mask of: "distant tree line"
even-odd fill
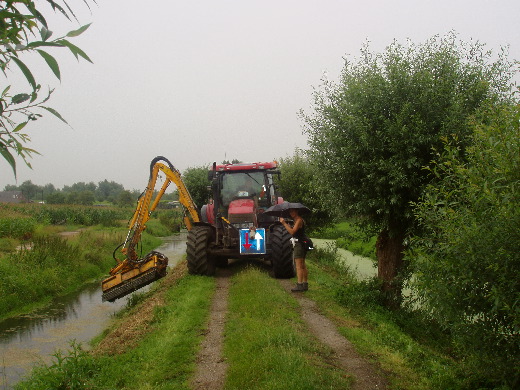
[[[34,184],[31,180],[26,181],[19,185],[6,185],[3,191],[21,191],[25,198],[30,201],[41,201],[50,204],[68,204],[91,205],[98,203],[106,203],[121,206],[130,206],[134,205],[141,192],[137,190],[130,191],[125,189],[123,185],[112,181],[104,180],[96,183],[92,182],[87,183],[83,182],[78,182],[69,186],[65,185],[62,189],[58,189],[52,184],[47,184],[42,186]],[[174,200],[176,194],[165,194],[162,199],[163,201]]]

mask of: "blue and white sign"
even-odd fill
[[[242,229],[240,231],[240,254],[266,254],[265,233],[265,229],[261,228],[256,230]]]

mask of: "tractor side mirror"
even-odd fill
[[[212,181],[215,176],[216,170],[216,162],[213,162],[212,169],[208,171],[208,181]]]
[[[214,193],[218,192],[219,187],[219,183],[217,178],[213,178],[211,182],[211,189]]]

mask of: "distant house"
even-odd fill
[[[0,191],[0,203],[25,203],[28,201],[27,200],[21,191]]]

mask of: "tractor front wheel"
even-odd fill
[[[215,260],[208,254],[208,250],[212,237],[212,232],[210,227],[204,226],[195,226],[188,232],[187,241],[187,263],[189,274],[211,276],[215,274]]]
[[[291,240],[291,236],[287,230],[281,225],[275,225],[270,235],[271,251],[271,256],[273,271],[275,278],[291,278],[295,276],[295,270],[293,258],[293,248]]]

